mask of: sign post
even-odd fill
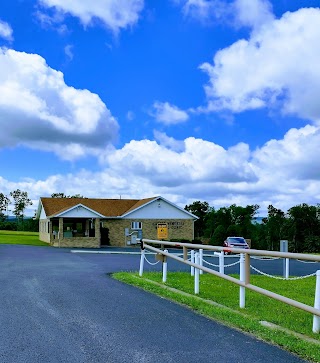
[[[160,240],[164,240],[168,239],[168,227],[167,223],[157,223],[157,239]]]
[[[280,252],[288,252],[288,240],[280,240]],[[288,260],[286,263],[286,259],[283,259],[283,277],[286,278],[288,272],[288,266],[287,268]]]

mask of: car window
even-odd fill
[[[232,243],[244,243],[244,244],[246,243],[245,239],[239,237],[239,238],[234,237],[232,238],[228,238],[228,241]]]

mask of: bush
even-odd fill
[[[0,222],[0,230],[4,230],[17,231],[17,223],[13,222]]]

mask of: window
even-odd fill
[[[134,221],[135,222],[131,222],[131,229],[135,230],[142,229],[142,222],[138,222]]]

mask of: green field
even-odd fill
[[[113,276],[119,280],[139,287],[189,307],[199,313],[230,326],[241,329],[242,331],[250,333],[264,340],[280,346],[287,350],[311,361],[320,362],[320,335],[312,333],[312,315],[252,291],[246,290],[246,309],[239,309],[239,286],[215,276],[204,274],[200,276],[200,299],[194,296],[194,280],[189,273],[168,272],[167,283],[162,284],[162,275],[156,271],[152,273],[144,273],[143,277],[139,277],[137,273],[117,273]],[[263,276],[251,275],[251,283],[258,286],[313,306],[315,289],[315,277],[300,280],[290,281],[276,280]],[[276,330],[261,325],[260,321],[265,321],[275,324],[281,328]],[[210,304],[210,302],[221,304],[223,307]],[[177,290],[181,291],[188,294],[181,294]],[[175,288],[175,291],[167,288]]]
[[[0,244],[14,244],[27,245],[44,246],[48,246],[48,244],[39,240],[39,233],[37,232],[32,232],[14,231],[0,230]]]

